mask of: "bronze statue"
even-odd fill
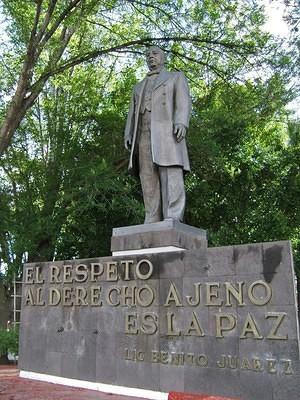
[[[134,87],[125,130],[125,147],[131,152],[130,156],[129,167],[135,174],[140,176],[145,208],[145,223],[159,222],[163,219],[173,219],[182,221],[185,207],[185,194],[183,172],[190,170],[185,138],[190,116],[191,103],[187,81],[182,72],[169,72],[164,67],[164,53],[160,48],[153,46],[146,51],[146,58],[149,71],[146,77]]]

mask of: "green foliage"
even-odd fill
[[[0,329],[0,355],[6,355],[9,353],[13,353],[11,354],[16,355],[18,354],[19,344],[19,333],[18,329],[14,329],[8,330],[4,329]]]
[[[295,123],[288,127],[286,114],[284,107],[288,100],[283,83],[276,76],[267,83],[252,83],[248,82],[244,85],[228,85],[216,84],[208,95],[199,99],[192,121],[190,132],[190,150],[193,172],[187,179],[187,206],[186,221],[192,225],[200,226],[208,230],[210,245],[223,245],[291,239],[293,244],[297,271],[300,272],[299,253],[300,202],[299,147],[299,125]]]
[[[141,196],[138,183],[126,174],[127,155],[123,149],[122,129],[125,123],[125,111],[122,104],[126,95],[129,102],[130,88],[133,83],[133,75],[130,69],[120,82],[111,78],[111,69],[101,71],[95,66],[88,66],[51,81],[20,129],[14,146],[2,163],[6,176],[2,181],[3,185],[2,208],[5,224],[1,224],[1,231],[4,235],[0,241],[2,251],[1,258],[9,265],[10,277],[15,273],[20,276],[23,259],[34,260],[65,259],[77,257],[89,257],[109,254],[110,248],[110,236],[114,226],[138,223],[142,216]]]
[[[170,69],[183,69],[189,79],[193,101],[193,110],[188,142],[193,173],[186,176],[187,196],[186,223],[208,229],[210,246],[287,239],[292,239],[297,269],[300,274],[300,240],[299,123],[289,123],[285,107],[292,97],[287,88],[292,56],[282,52],[270,36],[260,30],[265,17],[257,3],[232,0],[192,2],[170,1],[111,1],[85,1],[83,7],[66,18],[65,25],[76,29],[58,66],[63,66],[71,59],[82,60],[74,66],[52,75],[45,84],[37,100],[20,125],[12,146],[0,163],[0,257],[6,266],[8,277],[21,274],[22,263],[26,260],[33,261],[104,256],[109,254],[112,227],[137,224],[143,222],[143,206],[139,182],[127,174],[128,153],[123,148],[123,132],[132,87],[144,74],[143,47],[139,44],[111,52],[98,60],[85,58],[86,54],[138,38],[156,37],[168,54],[167,61]],[[4,118],[7,99],[15,85],[33,20],[36,1],[3,1],[4,10],[10,21],[10,44],[4,52],[0,69],[0,116]],[[61,27],[46,45],[33,69],[33,78],[38,79],[51,65],[51,56],[59,47]],[[198,42],[167,39],[173,36],[198,37]],[[58,16],[67,2],[59,0],[53,16]],[[253,79],[254,71],[269,65],[264,75]],[[45,15],[49,2],[44,0],[41,13]]]

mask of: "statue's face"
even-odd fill
[[[164,54],[162,50],[157,47],[153,46],[148,49],[146,53],[146,59],[148,67],[151,70],[156,69],[163,65],[164,63]]]

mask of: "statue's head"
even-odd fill
[[[163,50],[156,46],[152,46],[148,48],[146,52],[146,59],[149,70],[160,69],[164,64],[165,59]]]

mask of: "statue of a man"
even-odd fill
[[[185,207],[185,194],[183,173],[190,170],[189,162],[185,139],[190,117],[191,103],[187,81],[182,72],[169,72],[164,67],[164,53],[160,48],[153,46],[146,51],[146,59],[149,71],[146,77],[134,87],[125,130],[125,148],[131,152],[130,156],[129,167],[135,174],[140,176],[145,208],[145,223],[152,223],[167,219],[182,221]]]

